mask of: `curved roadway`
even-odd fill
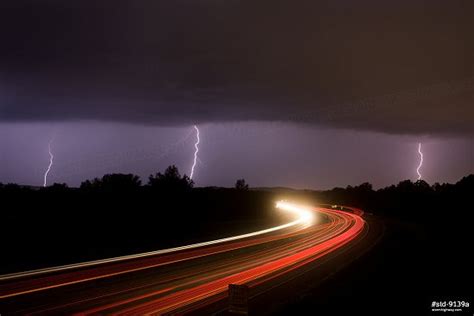
[[[276,207],[282,211],[294,214],[295,220],[283,225],[252,233],[192,245],[135,255],[12,274],[0,276],[0,314],[80,314],[84,315],[107,314],[135,315],[191,312],[227,298],[228,284],[246,284],[253,291],[263,291],[270,284],[309,263],[317,260],[349,243],[360,235],[364,228],[363,212],[356,209],[346,212],[330,208],[311,208],[280,201]]]

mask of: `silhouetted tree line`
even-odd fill
[[[454,184],[446,183],[441,184],[437,183],[430,185],[426,182],[421,180],[414,182],[407,180],[402,181],[397,184],[376,190],[375,191],[370,183],[363,183],[357,186],[348,186],[345,188],[335,188],[331,190],[316,193],[317,200],[326,202],[326,203],[347,205],[361,208],[367,211],[382,215],[388,215],[415,220],[422,219],[434,219],[433,216],[443,216],[443,214],[462,214],[465,218],[473,216],[470,206],[472,196],[474,192],[474,175],[472,174],[463,178]]]
[[[111,193],[116,192],[136,192],[142,188],[142,182],[137,175],[129,174],[106,174],[101,179],[97,178],[82,182],[79,189],[86,192],[107,192]],[[150,175],[147,184],[143,187],[150,189],[171,192],[184,192],[189,191],[193,188],[194,182],[186,175],[181,176],[177,167],[173,165],[167,168],[164,173],[159,172],[154,175]]]
[[[194,182],[186,175],[181,175],[178,169],[175,165],[171,165],[163,173],[159,172],[155,174],[151,174],[148,178],[148,181],[144,186],[139,176],[132,174],[107,174],[100,178],[96,178],[89,180],[83,181],[78,189],[70,188],[64,183],[55,183],[44,188],[38,188],[27,186],[22,186],[10,183],[5,185],[0,182],[0,188],[1,192],[10,194],[21,193],[32,191],[64,193],[70,190],[88,192],[113,193],[135,193],[144,189],[150,191],[157,191],[169,193],[177,193],[190,192],[194,186]],[[235,184],[235,189],[241,191],[249,191],[249,186],[244,179],[238,179]]]
[[[146,184],[142,184],[140,177],[132,174],[107,174],[102,177],[84,181],[79,188],[70,188],[65,184],[56,183],[45,188],[36,188],[11,184],[0,184],[0,198],[5,201],[9,200],[15,203],[23,198],[44,198],[48,199],[53,195],[57,198],[67,199],[79,195],[84,199],[90,198],[94,203],[105,199],[110,207],[117,201],[121,204],[128,196],[131,204],[139,205],[140,201],[158,197],[170,203],[183,203],[183,199],[189,198],[197,194],[206,195],[207,202],[213,204],[213,196],[221,195],[215,199],[224,202],[223,195],[230,194],[235,198],[246,194],[256,199],[257,195],[264,196],[271,202],[279,198],[280,193],[269,191],[250,190],[244,179],[237,179],[234,189],[217,188],[213,187],[205,188],[194,188],[194,182],[187,175],[181,175],[177,167],[173,165],[168,167],[165,171],[150,175]],[[421,218],[428,214],[448,210],[455,212],[454,208],[465,208],[469,206],[471,196],[474,192],[474,175],[470,174],[454,184],[447,183],[430,185],[422,180],[414,182],[407,180],[402,181],[398,184],[375,190],[370,183],[363,183],[357,186],[350,186],[323,191],[294,191],[288,195],[309,197],[320,203],[326,203],[355,206],[378,214],[389,215],[411,218]],[[98,203],[99,207],[105,208],[108,206]],[[101,194],[110,198],[102,198]],[[89,194],[95,195],[92,199]]]
[[[235,188],[222,188],[216,187],[194,188],[194,182],[186,175],[181,174],[176,166],[172,165],[162,172],[149,175],[147,183],[143,183],[139,176],[131,174],[107,174],[102,177],[84,181],[78,188],[71,188],[62,182],[45,187],[22,186],[15,184],[0,184],[0,199],[5,207],[0,208],[0,219],[19,219],[24,216],[42,223],[48,220],[47,226],[58,221],[58,215],[74,218],[69,224],[78,226],[81,221],[85,228],[98,223],[109,225],[114,221],[116,226],[118,222],[129,225],[133,223],[138,227],[131,230],[135,233],[147,220],[154,230],[166,231],[172,227],[167,228],[159,223],[174,222],[184,218],[183,226],[192,226],[197,223],[239,220],[268,220],[273,221],[274,213],[271,193],[264,193],[250,190],[244,179],[237,180]],[[189,227],[189,231],[197,229]]]

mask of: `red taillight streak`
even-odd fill
[[[179,306],[188,304],[226,290],[228,285],[232,283],[241,284],[264,276],[289,266],[301,265],[313,261],[351,241],[363,230],[364,222],[358,215],[347,215],[342,213],[345,220],[352,219],[354,223],[350,228],[343,233],[329,240],[300,252],[248,270],[205,284],[168,295],[153,302],[126,310],[120,313],[122,315],[131,315],[151,313],[166,312]],[[325,209],[326,212],[334,214],[342,214],[339,212]]]

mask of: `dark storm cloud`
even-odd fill
[[[474,4],[470,0],[462,1],[368,1],[277,1],[198,0],[148,1],[30,1],[14,0],[0,3],[0,121],[32,121],[92,119],[170,125],[209,122],[247,120],[294,121],[333,127],[364,129],[398,133],[429,133],[472,134],[474,130],[474,46],[472,37]]]

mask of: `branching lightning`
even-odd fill
[[[200,142],[199,131],[198,127],[195,125],[193,126],[196,131],[196,142],[194,145],[195,148],[194,157],[193,163],[191,169],[190,175],[190,179],[192,179],[194,174],[194,170],[198,159],[197,155],[199,151],[199,147],[198,146]]]
[[[53,139],[51,139],[48,144],[48,151],[50,158],[49,164],[47,169],[45,172],[44,176],[44,180],[43,187],[46,187],[47,185],[47,178],[53,164],[54,155],[52,153],[51,145],[53,141]]]
[[[421,143],[419,143],[418,146],[418,152],[420,156],[420,161],[418,166],[416,170],[416,171],[418,175],[418,179],[416,180],[421,180],[422,176],[420,172],[420,170],[423,164],[423,154],[421,150]]]

